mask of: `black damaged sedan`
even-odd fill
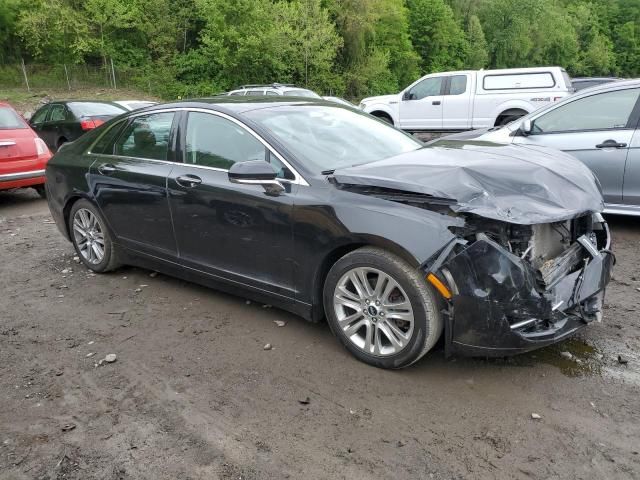
[[[601,316],[603,297],[613,264],[608,227],[600,213],[604,207],[598,184],[590,170],[572,157],[556,151],[476,142],[427,147],[408,135],[362,113],[330,103],[306,99],[243,99],[224,98],[159,105],[119,116],[63,148],[49,163],[46,171],[49,207],[62,234],[72,242],[82,262],[95,272],[106,272],[125,264],[145,267],[277,306],[317,322],[325,317],[337,338],[355,357],[377,367],[400,368],[418,361],[442,336],[446,354],[501,356],[527,351],[561,341]]]

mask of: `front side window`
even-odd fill
[[[35,113],[31,118],[31,123],[34,124],[38,124],[44,122],[48,112],[50,110],[50,106],[46,106],[35,112],[37,113]]]
[[[443,78],[445,77],[433,77],[431,78],[427,78],[412,87],[409,92],[408,96],[410,100],[419,100],[431,96],[435,96],[440,95],[442,86]]]
[[[582,98],[555,108],[537,118],[533,123],[533,133],[552,133],[591,130],[625,129],[631,114],[640,94],[640,88],[603,93]]]
[[[243,114],[267,129],[312,172],[319,174],[323,171],[373,162],[422,148],[422,144],[414,138],[365,114],[339,106],[317,105],[309,104],[298,106],[281,106],[251,110]]]
[[[122,128],[126,122],[125,119],[110,127],[108,131],[102,135],[102,136],[91,149],[91,153],[113,155],[114,153],[114,144],[117,137]]]
[[[231,121],[213,114],[198,112],[189,112],[186,132],[185,163],[223,169],[228,170],[234,163],[257,160],[266,160],[266,147],[248,131]]]
[[[449,95],[459,95],[465,93],[467,85],[467,75],[456,75],[451,77],[450,78],[450,82]]]
[[[116,142],[113,150],[115,154],[123,156],[159,160],[167,160],[171,130],[174,114],[172,111],[167,113],[150,114],[135,117],[131,123],[127,126]]]

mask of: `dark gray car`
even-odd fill
[[[605,84],[583,90],[553,105],[534,112],[499,129],[479,130],[453,135],[437,140],[436,144],[473,139],[483,141],[552,147],[574,155],[595,173],[601,185],[605,202],[605,213],[640,215],[640,133],[638,129],[640,118],[640,79]]]

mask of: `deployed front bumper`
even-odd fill
[[[592,321],[600,318],[605,288],[609,281],[614,260],[613,254],[605,249],[599,251],[594,247],[585,246],[585,260],[577,270],[562,277],[546,290],[541,291],[538,272],[527,262],[514,255],[487,237],[482,237],[444,264],[443,271],[448,279],[453,293],[447,314],[446,342],[447,352],[476,356],[504,356],[525,352],[563,340]]]

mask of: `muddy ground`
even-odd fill
[[[27,190],[0,194],[0,479],[342,479],[480,479],[627,479],[640,478],[640,317],[640,223],[637,219],[611,218],[618,260],[602,324],[593,324],[579,337],[561,345],[509,360],[445,359],[440,346],[411,369],[385,372],[357,362],[335,342],[325,324],[310,324],[288,313],[140,269],[126,268],[108,275],[94,275],[73,261],[74,252],[51,222],[46,203]],[[117,354],[117,362],[95,366],[110,353]],[[567,351],[575,356],[569,360],[560,354]]]

